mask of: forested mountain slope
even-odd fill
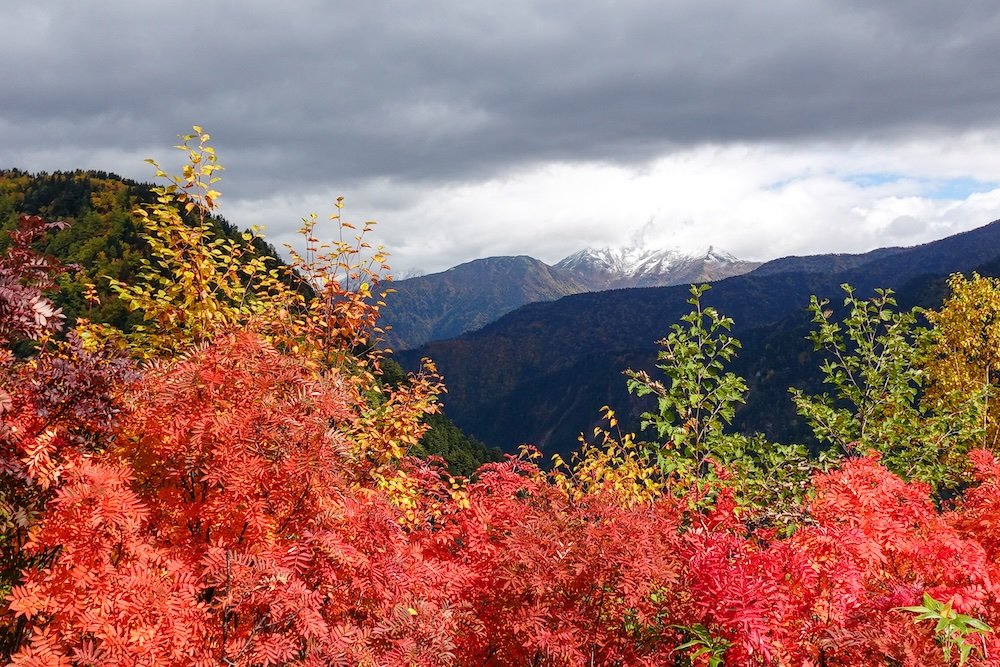
[[[460,427],[491,445],[510,448],[521,442],[533,443],[552,451],[565,452],[575,448],[577,434],[595,422],[601,405],[632,405],[632,413],[642,411],[627,399],[622,369],[648,367],[656,355],[655,343],[689,308],[687,286],[582,293],[550,303],[529,304],[479,331],[452,340],[435,342],[400,357],[404,365],[425,355],[435,359],[449,386],[448,412]],[[910,291],[903,298],[925,303],[935,292],[927,286],[951,273],[984,267],[1000,255],[1000,220],[972,231],[919,246],[868,253],[867,260],[830,257],[796,258],[777,261],[786,269],[772,274],[767,264],[752,273],[720,281],[702,299],[736,321],[735,334],[746,339],[740,362],[767,401],[788,401],[784,394],[789,384],[809,378],[805,370],[818,365],[804,337],[809,328],[804,313],[811,294],[840,299],[840,283],[852,283],[863,297],[879,286]],[[740,423],[747,430],[764,430],[777,439],[798,434],[793,422],[783,417],[782,409],[768,410],[751,403]],[[773,386],[776,377],[781,379],[782,387]],[[846,270],[821,270],[846,266]]]
[[[152,186],[100,171],[77,171],[33,174],[17,169],[0,171],[0,232],[13,229],[20,214],[38,215],[48,220],[63,220],[72,224],[48,237],[42,250],[76,269],[61,279],[61,290],[55,300],[71,321],[82,315],[95,322],[108,322],[127,329],[136,316],[127,312],[124,306],[108,289],[108,276],[128,283],[140,266],[139,260],[147,251],[141,236],[143,231],[132,215],[135,206],[153,201]],[[216,216],[209,221],[217,233],[226,238],[237,238],[243,232],[223,218]],[[87,283],[94,285],[102,302],[98,305],[86,305],[83,294]],[[254,248],[260,255],[277,257],[277,252],[260,238],[254,238]],[[4,243],[5,235],[0,233],[0,245]]]

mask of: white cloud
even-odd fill
[[[552,163],[481,181],[421,187],[380,180],[361,183],[355,191],[282,194],[263,200],[230,202],[224,212],[239,225],[266,223],[273,236],[285,242],[301,217],[311,211],[325,214],[338,194],[347,196],[349,219],[374,218],[380,222],[374,235],[390,249],[396,269],[437,271],[482,256],[525,253],[551,263],[585,246],[628,244],[640,234],[647,245],[720,246],[742,257],[764,260],[786,255],[831,252],[860,252],[887,245],[913,245],[976,227],[1000,217],[1000,189],[974,193],[963,199],[941,199],[929,190],[942,180],[957,179],[986,182],[1000,172],[1000,135],[876,144],[798,146],[771,144],[706,145],[672,153],[637,168],[597,163]]]

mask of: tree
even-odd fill
[[[657,411],[643,413],[642,427],[653,426],[664,447],[658,454],[662,466],[669,466],[673,451],[681,460],[691,462],[697,467],[702,466],[723,438],[723,426],[732,423],[736,405],[745,401],[746,384],[743,379],[723,369],[740,347],[739,340],[727,334],[733,323],[731,318],[721,316],[713,307],[702,307],[700,297],[710,286],[691,286],[691,297],[688,301],[695,309],[681,319],[687,326],[675,324],[668,335],[657,343],[663,348],[657,355],[657,367],[668,378],[666,383],[654,379],[645,371],[626,370],[629,391],[639,396],[654,395],[657,400]]]
[[[155,202],[135,208],[135,215],[145,230],[142,236],[149,246],[148,256],[139,259],[140,269],[130,284],[109,276],[112,289],[129,310],[141,313],[144,322],[123,336],[133,355],[146,358],[181,353],[195,344],[211,340],[218,332],[250,324],[251,320],[272,329],[285,326],[296,301],[303,303],[305,299],[279,280],[277,269],[268,267],[267,258],[256,253],[250,233],[236,241],[218,234],[210,218],[220,194],[215,188],[222,167],[217,163],[214,148],[209,145],[210,135],[195,127],[195,133],[183,136],[179,149],[185,152],[187,160],[180,175],[168,175],[151,159],[157,176],[169,180],[169,185],[153,188]],[[122,333],[106,325],[82,327],[83,335],[101,340],[120,338]]]
[[[446,588],[411,548],[397,508],[385,494],[375,494],[369,474],[374,464],[357,460],[344,423],[359,422],[352,390],[337,373],[317,375],[300,359],[280,353],[251,333],[224,335],[178,361],[152,366],[128,397],[132,406],[100,457],[72,451],[60,485],[27,549],[33,554],[59,553],[45,569],[31,569],[11,594],[11,611],[37,624],[20,659],[74,659],[102,664],[128,664],[145,655],[155,664],[327,664],[338,661],[365,665],[394,655],[417,664],[435,664],[448,650],[449,615],[439,599]],[[407,608],[419,609],[420,619],[410,620]],[[393,586],[379,584],[385,576],[396,579]],[[414,644],[418,632],[426,632],[426,639]]]
[[[68,466],[66,452],[101,449],[105,437],[114,429],[120,408],[118,387],[132,378],[130,363],[104,350],[86,350],[75,334],[62,341],[56,339],[63,318],[48,296],[62,267],[59,262],[32,249],[31,244],[42,240],[49,231],[62,228],[63,224],[47,223],[37,216],[22,216],[19,228],[10,234],[11,245],[0,261],[0,563],[0,594],[6,595],[21,578],[23,571],[49,565],[58,551],[27,549],[31,539]],[[12,653],[25,638],[26,622],[7,613],[0,615],[0,656]],[[18,358],[10,351],[17,346],[30,357]]]
[[[318,281],[321,290],[292,290],[260,258],[217,236],[204,221],[218,194],[211,188],[215,162],[206,134],[198,128],[183,141],[190,162],[143,212],[151,252],[134,284],[115,283],[120,294],[147,322],[130,333],[83,321],[67,341],[22,364],[5,357],[3,429],[4,497],[18,499],[3,547],[11,551],[5,652],[17,661],[128,664],[142,655],[156,664],[244,664],[345,661],[358,665],[396,655],[401,663],[432,664],[448,653],[448,611],[438,608],[437,570],[422,569],[420,554],[413,552],[403,524],[423,521],[420,478],[434,473],[405,457],[426,429],[420,419],[434,410],[439,383],[431,368],[393,389],[380,386],[369,369],[378,361],[364,345],[377,308],[369,283],[332,284],[327,269],[344,265],[343,249],[302,262],[302,279]],[[16,245],[5,262],[11,317],[3,319],[8,331],[37,336],[56,328],[57,314],[40,295],[55,269]],[[385,589],[344,566],[360,566],[376,579],[397,572],[401,586]],[[115,348],[145,361],[139,378]]]
[[[960,274],[953,274],[947,282],[952,292],[939,310],[926,313],[938,334],[926,365],[928,376],[928,399],[938,401],[953,410],[960,404],[981,399],[982,445],[991,449],[996,449],[1000,435],[1000,403],[997,399],[997,387],[1000,382],[1000,280],[973,273],[969,280]]]
[[[745,402],[746,381],[726,369],[741,347],[740,341],[729,334],[733,320],[700,303],[708,285],[692,286],[689,302],[694,308],[660,343],[657,367],[668,380],[664,383],[641,371],[626,370],[629,391],[639,396],[654,395],[657,399],[657,411],[643,413],[642,427],[655,427],[656,443],[637,443],[634,434],[613,438],[608,430],[597,429],[594,435],[601,435],[605,447],[586,450],[579,469],[599,478],[616,478],[618,471],[628,469],[630,478],[642,482],[640,493],[663,489],[681,492],[691,480],[704,480],[711,486],[722,486],[734,492],[744,510],[761,524],[775,524],[790,529],[802,518],[795,508],[811,472],[826,467],[826,456],[813,461],[803,446],[768,443],[762,436],[727,433],[724,428],[732,422],[737,406]],[[648,458],[655,457],[662,477],[650,475]],[[609,416],[612,428],[617,424],[612,412]]]
[[[941,405],[921,400],[926,372],[922,369],[932,340],[932,332],[916,325],[919,309],[899,313],[891,290],[877,290],[873,298],[866,300],[855,297],[853,288],[845,284],[844,315],[842,322],[835,319],[827,300],[812,298],[810,306],[817,329],[809,336],[817,348],[826,354],[821,366],[825,382],[834,392],[811,397],[795,387],[790,390],[799,414],[806,418],[819,442],[842,454],[854,455],[872,450],[880,452],[887,467],[905,477],[926,481],[945,492],[965,483],[965,455],[977,440],[975,403],[966,401],[952,410],[940,410]]]

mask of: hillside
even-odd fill
[[[452,340],[435,342],[400,357],[404,365],[424,355],[435,359],[449,386],[448,412],[460,427],[491,445],[509,448],[526,441],[563,454],[575,448],[577,434],[593,425],[602,404],[618,405],[621,412],[636,414],[642,410],[626,396],[621,372],[625,367],[647,368],[655,357],[655,343],[689,308],[687,286],[582,293],[550,303],[529,304],[479,331]],[[929,286],[953,272],[980,268],[1000,256],[1000,220],[972,231],[916,247],[871,253],[865,258],[821,257],[777,260],[785,270],[772,273],[767,264],[754,272],[718,282],[703,299],[736,320],[735,334],[746,339],[739,361],[750,382],[762,388],[756,399],[787,403],[786,387],[809,377],[807,370],[817,365],[804,338],[809,326],[803,312],[812,293],[838,300],[840,283],[851,282],[863,296],[878,286],[907,290],[902,301],[928,302],[937,292]],[[759,404],[749,406],[740,422],[746,430],[762,430],[778,441],[798,434],[787,412],[762,410]],[[816,271],[822,267],[848,266],[845,270]]]
[[[109,277],[128,282],[140,266],[139,261],[146,251],[141,229],[131,214],[135,206],[153,201],[152,184],[129,180],[107,172],[79,171],[30,174],[20,170],[0,170],[0,248],[5,242],[5,232],[15,227],[19,214],[38,215],[49,220],[63,220],[72,224],[51,235],[41,250],[74,267],[74,272],[60,278],[61,291],[56,300],[70,321],[85,314],[90,321],[111,323],[126,330],[139,318],[135,313],[129,313],[118,299],[114,298],[107,286]],[[220,216],[209,221],[220,236],[238,239],[242,231]],[[82,295],[86,283],[94,284],[101,298],[100,306],[87,306]],[[277,257],[275,249],[259,238],[254,238],[254,246],[259,255]]]

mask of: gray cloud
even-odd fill
[[[4,144],[15,152],[37,146],[105,145],[125,149],[155,144],[197,121],[215,130],[245,184],[282,177],[299,181],[374,177],[445,180],[495,173],[521,164],[552,160],[642,161],[672,146],[712,141],[881,136],[919,127],[954,131],[996,122],[1000,84],[992,69],[1000,56],[1000,25],[994,3],[921,1],[904,3],[784,2],[594,2],[420,3],[287,3],[233,2],[155,4],[127,2],[25,4],[9,13],[0,48],[5,64],[2,75]]]

